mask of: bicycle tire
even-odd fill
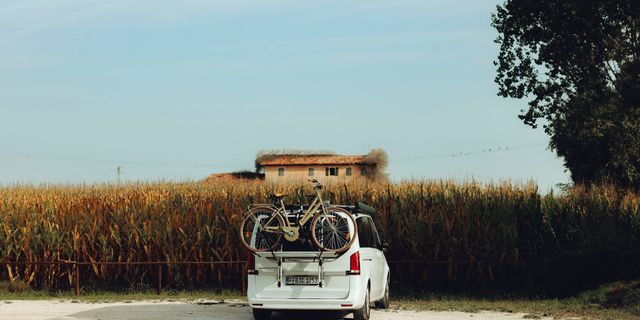
[[[239,229],[240,233],[239,236],[242,244],[249,250],[253,252],[263,252],[275,250],[282,243],[283,233],[273,233],[257,230],[255,229],[255,222],[266,218],[275,215],[275,219],[273,219],[277,224],[276,226],[273,222],[268,226],[273,227],[280,227],[284,226],[284,221],[280,214],[277,214],[277,211],[269,207],[256,207],[247,211],[244,215]],[[255,246],[256,241],[264,245]],[[267,217],[260,217],[261,215]],[[254,224],[252,227],[250,223]],[[254,245],[251,244],[252,241]]]
[[[357,238],[358,233],[355,218],[350,212],[342,208],[336,207],[326,207],[326,213],[321,211],[315,215],[310,226],[311,230],[311,237],[314,244],[321,250],[330,252],[341,253],[349,249]],[[330,245],[331,241],[324,241],[325,234],[318,234],[318,231],[324,229],[323,225],[319,226],[317,225],[324,217],[323,224],[327,220],[327,216],[337,212],[341,212],[346,217],[353,227],[353,235],[349,234],[349,239],[337,239],[337,241],[344,240],[344,244],[337,243],[338,246],[335,245],[331,246],[325,245],[325,242]],[[337,231],[334,227],[333,231]],[[323,239],[319,239],[320,236]]]

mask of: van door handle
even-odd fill
[[[372,261],[372,259],[368,258],[370,259],[364,258],[363,261]]]

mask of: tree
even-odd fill
[[[496,80],[500,96],[528,100],[528,106],[523,109],[519,117],[526,124],[534,128],[541,124],[550,138],[550,145],[563,159],[575,182],[593,183],[607,180],[623,187],[640,188],[640,0],[509,0],[498,6],[493,18],[493,25],[500,34],[496,40],[500,46]]]

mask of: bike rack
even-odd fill
[[[337,259],[341,255],[334,252],[320,251],[270,251],[268,252],[259,252],[255,254],[263,258],[274,260],[276,264],[274,272],[276,276],[277,287],[282,287],[284,275],[286,275],[283,263],[290,262],[318,262],[318,268],[317,272],[318,280],[318,286],[322,288],[324,285],[324,278],[327,274],[324,269],[324,262]],[[362,203],[356,203],[356,205],[335,205],[347,210],[353,214],[359,212],[372,215],[376,213],[375,209]],[[307,209],[308,205],[285,205],[286,215],[287,219],[293,218],[298,213]],[[258,207],[268,207],[273,208],[273,204],[252,204],[247,207],[250,209]],[[259,272],[264,272],[271,273],[271,270],[262,270]],[[340,273],[336,273],[336,275],[344,275],[344,272]]]
[[[290,262],[299,262],[318,261],[318,269],[317,273],[318,279],[318,287],[324,287],[324,278],[326,275],[323,264],[326,261],[334,260],[340,256],[339,254],[320,251],[321,252],[289,252],[273,251],[271,252],[267,252],[255,253],[261,257],[275,260],[276,264],[276,269],[275,271],[277,286],[282,288],[283,279],[286,274],[283,263]],[[342,274],[341,272],[336,274]]]

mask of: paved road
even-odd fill
[[[251,310],[245,303],[196,302],[177,302],[155,301],[104,303],[81,303],[66,301],[45,300],[47,301],[0,301],[0,319],[23,320],[146,320],[167,319],[204,320],[217,319],[252,320]],[[460,320],[464,319],[483,320],[496,319],[500,320],[525,319],[523,314],[516,314],[485,312],[475,313],[449,312],[435,312],[429,311],[419,312],[400,310],[381,311],[373,310],[372,320],[412,320],[417,319],[444,320]],[[315,313],[302,313],[276,314],[274,319],[294,319],[317,320],[342,319],[339,315],[313,312]]]

